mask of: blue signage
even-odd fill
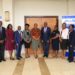
[[[66,23],[68,29],[70,24],[74,24],[75,25],[75,16],[62,16],[62,23]],[[66,56],[68,57],[69,52],[68,51],[66,52]],[[75,56],[75,52],[74,52],[74,56]],[[75,26],[74,26],[75,27]],[[75,28],[74,29],[75,29]]]
[[[0,16],[0,20],[2,20],[2,16]]]

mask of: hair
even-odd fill
[[[56,28],[58,28],[58,25],[55,25]]]
[[[34,23],[34,25],[39,25],[36,23]]]
[[[70,27],[71,25],[73,29],[74,28],[74,24],[70,24]]]
[[[31,25],[28,24],[26,24],[24,25],[29,27]]]
[[[65,24],[66,27],[66,23],[65,23],[66,22],[62,23],[62,25]]]
[[[12,26],[12,24],[8,24],[7,29],[9,29],[9,26]]]

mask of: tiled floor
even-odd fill
[[[37,59],[33,58],[35,57],[31,57],[27,59],[23,59],[19,61],[17,60],[12,61],[8,60],[5,62],[1,62],[0,65],[0,75],[75,75],[75,63],[74,62],[70,63],[65,59],[59,59],[61,58],[53,59],[50,58],[46,59],[48,58],[43,58],[41,57]]]

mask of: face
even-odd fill
[[[38,26],[37,22],[35,25],[34,23],[34,28],[37,28]]]
[[[18,26],[18,30],[21,30],[21,26]]]
[[[2,25],[2,21],[0,21],[0,28]]]
[[[25,28],[27,31],[29,28],[29,26],[26,25]]]
[[[12,25],[9,25],[9,29],[12,29]]]
[[[62,24],[62,29],[65,29],[66,28],[66,24],[64,24],[66,23]]]
[[[57,26],[55,24],[54,29],[55,30],[57,30]]]
[[[72,31],[73,29],[73,28],[70,24],[69,30]]]
[[[44,22],[44,27],[47,27],[47,22]]]

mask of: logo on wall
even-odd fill
[[[62,16],[62,23],[64,23],[65,21],[67,28],[69,28],[69,26],[70,24],[74,24],[74,27],[75,27],[75,16]],[[68,57],[68,55],[69,53],[67,49],[66,56]],[[74,56],[75,56],[75,52],[74,52]],[[75,29],[75,28],[74,28]]]

